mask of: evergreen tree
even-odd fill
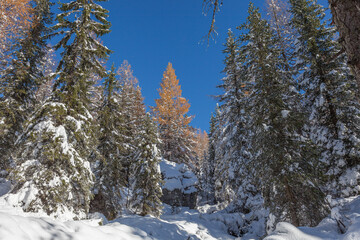
[[[99,112],[98,122],[100,126],[98,152],[99,150],[100,158],[94,166],[94,172],[96,179],[94,190],[95,196],[91,203],[91,212],[102,212],[107,218],[111,220],[117,217],[122,207],[121,205],[122,189],[125,185],[126,180],[123,172],[123,163],[125,154],[127,154],[125,137],[123,134],[126,124],[122,109],[123,108],[118,101],[121,88],[119,81],[116,77],[115,69],[113,65],[111,71],[104,82],[103,98],[104,100]]]
[[[246,77],[254,80],[254,87],[251,92],[250,101],[252,124],[254,135],[252,143],[253,153],[253,167],[256,171],[255,175],[260,181],[260,188],[265,201],[265,206],[269,207],[271,215],[270,220],[275,216],[275,222],[282,221],[288,221],[296,226],[305,225],[315,226],[327,215],[327,209],[324,202],[324,194],[319,190],[318,170],[321,169],[316,158],[316,152],[310,141],[303,136],[302,131],[306,118],[301,108],[299,94],[295,89],[291,80],[291,75],[281,70],[280,51],[276,46],[276,39],[267,22],[262,19],[258,9],[250,4],[248,22],[241,28],[249,31],[240,38],[245,42],[248,72]],[[273,227],[269,225],[268,230]]]
[[[215,197],[215,163],[215,143],[217,139],[216,138],[214,132],[215,134],[217,124],[216,117],[213,113],[211,116],[210,123],[210,127],[208,147],[208,153],[206,158],[202,167],[201,178],[203,183],[201,187],[202,187],[203,194],[204,194],[209,204],[214,203],[216,202]]]
[[[138,137],[140,138],[139,143],[139,147],[135,156],[136,160],[134,171],[135,180],[134,180],[132,188],[133,189],[132,206],[136,213],[138,213],[143,216],[150,214],[157,217],[161,215],[162,204],[160,200],[162,193],[160,185],[161,181],[161,175],[159,167],[159,164],[161,160],[161,154],[157,147],[160,142],[157,130],[157,127],[151,118],[149,114],[147,114],[144,120],[143,129]]]
[[[123,154],[123,174],[125,177],[125,181],[128,191],[130,191],[132,183],[136,177],[133,175],[135,159],[136,159],[135,155],[139,147],[139,140],[138,136],[141,135],[142,127],[144,119],[146,112],[141,92],[141,88],[139,87],[137,78],[133,74],[130,64],[125,60],[121,66],[118,70],[118,74],[120,78],[121,89],[121,93],[119,99],[119,103],[122,107],[122,114],[125,120],[126,126],[122,132],[124,136],[124,144],[126,148]],[[126,208],[130,210],[130,205],[129,192],[128,193],[128,198],[126,202]]]
[[[193,133],[188,126],[191,121],[192,117],[188,116],[187,115],[190,105],[186,99],[181,96],[182,92],[181,87],[171,63],[169,63],[163,77],[159,91],[160,98],[155,100],[157,106],[152,109],[154,113],[156,121],[159,125],[160,131],[160,136],[162,143],[161,147],[162,153],[165,159],[179,163],[185,163],[189,164],[193,162],[194,158],[193,149],[194,144],[193,139]]]
[[[290,63],[293,61],[294,56],[293,52],[294,52],[294,40],[296,36],[296,31],[291,27],[290,23],[291,19],[291,15],[289,11],[289,5],[287,1],[283,0],[266,0],[266,10],[269,20],[269,24],[275,35],[277,39],[276,47],[280,49],[280,55],[283,60],[283,64],[286,71],[290,71],[291,69]]]
[[[218,87],[223,89],[224,94],[218,97],[223,104],[220,106],[221,112],[220,118],[223,123],[219,136],[219,147],[221,148],[222,156],[218,158],[219,162],[217,167],[217,171],[222,173],[217,180],[217,185],[222,187],[217,189],[216,195],[221,196],[223,200],[230,202],[235,198],[235,193],[234,189],[236,185],[235,181],[239,178],[236,175],[239,165],[238,164],[241,160],[241,147],[242,143],[240,137],[245,134],[240,130],[242,123],[240,122],[242,115],[241,110],[242,110],[240,97],[242,84],[241,83],[241,77],[240,68],[238,65],[238,55],[239,47],[231,30],[229,30],[225,50],[223,51],[226,55],[224,73],[227,75],[222,79],[223,83]]]
[[[94,159],[97,153],[95,149],[97,140],[93,123],[93,118],[89,112],[89,90],[93,83],[89,77],[94,73],[105,77],[107,73],[99,61],[108,57],[110,50],[95,40],[94,35],[101,36],[109,32],[110,24],[106,19],[108,11],[104,9],[93,0],[76,0],[69,3],[62,3],[60,7],[61,12],[56,18],[58,22],[54,28],[65,35],[54,48],[63,48],[62,57],[58,67],[59,75],[55,82],[54,89],[54,96],[33,115],[27,124],[25,133],[18,142],[19,146],[16,160],[17,166],[12,176],[17,182],[13,192],[32,192],[32,198],[26,198],[26,194],[22,195],[24,199],[19,198],[19,202],[24,202],[23,208],[27,211],[34,211],[43,210],[50,214],[59,214],[64,211],[70,211],[83,218],[88,212],[90,201],[92,195],[91,190],[93,183],[93,177],[89,161],[91,155]]]
[[[360,190],[358,186],[360,182],[360,177],[349,177],[359,175],[360,167],[359,123],[360,106],[357,100],[359,95],[356,86],[356,80],[350,75],[350,71],[346,66],[345,54],[339,54],[341,47],[335,39],[336,35],[336,28],[328,27],[325,19],[325,10],[313,0],[301,0],[297,1],[291,0],[292,25],[298,32],[299,36],[296,43],[298,60],[296,66],[301,73],[298,80],[305,92],[305,103],[311,114],[309,119],[310,125],[310,138],[322,149],[320,161],[327,165],[326,174],[329,180],[325,190],[335,196],[349,196],[358,194]]]
[[[37,88],[43,83],[44,76],[41,70],[45,64],[44,60],[48,51],[47,40],[47,36],[50,32],[48,26],[52,21],[52,15],[50,8],[52,4],[47,0],[37,0],[33,2],[32,10],[33,14],[31,24],[28,30],[23,32],[23,37],[17,41],[16,46],[17,51],[15,52],[11,63],[4,73],[1,77],[0,100],[0,118],[2,117],[4,122],[3,131],[4,135],[0,138],[0,169],[5,169],[9,167],[11,155],[14,150],[14,146],[16,139],[23,131],[23,126],[24,122],[29,116],[34,109],[35,103],[35,95]]]
[[[252,231],[252,224],[265,216],[261,214],[267,211],[259,211],[263,206],[263,202],[254,174],[254,170],[249,162],[252,160],[251,147],[252,132],[249,125],[251,119],[247,107],[250,93],[252,89],[252,84],[247,77],[247,67],[244,63],[245,57],[243,49],[239,44],[233,33],[229,30],[224,52],[226,54],[224,74],[226,74],[220,87],[224,93],[218,97],[222,103],[219,117],[222,123],[219,127],[217,148],[216,180],[216,187],[215,192],[217,199],[229,203],[226,209],[227,212],[236,212],[242,215],[244,220],[240,226],[233,226],[228,230],[238,236],[242,236],[247,233]]]

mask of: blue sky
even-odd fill
[[[172,62],[183,90],[183,96],[191,102],[190,114],[196,116],[191,125],[208,131],[210,115],[214,110],[216,102],[210,97],[220,92],[216,87],[222,77],[223,62],[224,56],[222,52],[227,30],[230,28],[234,30],[239,25],[246,20],[249,1],[245,0],[225,0],[223,5],[216,19],[217,30],[219,34],[215,42],[211,41],[208,47],[204,38],[209,28],[210,16],[202,16],[202,0],[111,0],[101,4],[110,11],[110,20],[112,24],[112,32],[103,38],[104,43],[114,52],[109,61],[109,65],[113,62],[119,67],[125,58],[132,65],[135,75],[139,80],[145,100],[146,106],[154,106],[154,99],[158,98],[157,90],[160,86],[161,79],[168,62]],[[254,0],[254,4],[262,9],[265,4],[265,0]],[[319,1],[324,4],[325,0]]]

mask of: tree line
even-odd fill
[[[359,195],[360,174],[359,116],[359,93],[355,77],[347,63],[348,58],[337,40],[337,29],[327,21],[324,7],[311,0],[271,1],[267,2],[266,18],[262,16],[259,9],[250,3],[246,22],[239,26],[236,33],[229,30],[225,46],[224,76],[219,87],[223,92],[218,98],[220,102],[211,118],[209,138],[209,156],[204,166],[204,189],[210,195],[209,199],[214,202],[231,203],[232,211],[241,213],[245,221],[235,230],[235,234],[242,235],[250,231],[251,222],[261,219],[263,212],[259,210],[268,211],[266,230],[271,233],[278,221],[289,222],[296,226],[315,226],[330,212],[332,198],[355,196]],[[336,219],[342,232],[344,227],[340,219]]]
[[[65,3],[60,1],[58,8],[60,13],[55,16],[51,10],[54,3],[48,0],[19,1],[5,0],[5,5],[1,4],[1,44],[2,50],[0,76],[0,168],[2,177],[8,177],[12,182],[11,194],[19,195],[18,204],[26,211],[43,211],[50,215],[58,216],[65,212],[75,213],[78,218],[86,217],[89,212],[102,212],[109,220],[118,217],[121,211],[128,210],[138,214],[160,216],[162,207],[161,199],[162,193],[161,189],[162,179],[158,164],[163,156],[174,162],[184,162],[196,167],[196,148],[205,149],[203,141],[200,145],[200,133],[189,125],[192,117],[187,115],[190,105],[186,99],[181,96],[181,87],[170,62],[165,72],[159,91],[160,96],[150,114],[146,110],[143,97],[137,80],[134,76],[130,64],[126,61],[117,69],[113,64],[109,71],[105,65],[111,52],[101,41],[102,36],[110,33],[111,23],[107,20],[109,11],[105,9],[95,0],[75,0]],[[58,40],[53,47],[48,44],[56,36]],[[60,61],[56,61],[54,56],[60,53]],[[200,155],[203,150],[197,150]]]

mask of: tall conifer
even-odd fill
[[[252,124],[254,135],[252,144],[254,157],[253,162],[256,176],[260,179],[260,188],[265,201],[265,206],[269,207],[271,215],[276,218],[275,222],[280,221],[289,221],[296,226],[305,225],[315,226],[327,213],[323,194],[319,188],[318,171],[319,169],[315,150],[310,141],[303,137],[302,131],[306,118],[299,102],[299,95],[294,86],[290,75],[281,70],[280,51],[276,46],[276,40],[267,22],[262,19],[258,9],[250,4],[248,21],[242,30],[248,29],[248,33],[241,38],[247,42],[246,48],[248,72],[248,79],[254,79],[254,87],[251,92],[250,101]]]
[[[44,76],[42,69],[46,63],[45,62],[46,55],[48,51],[47,41],[47,37],[50,32],[48,25],[52,22],[52,14],[50,10],[52,3],[48,0],[37,0],[33,2],[31,19],[31,23],[29,29],[23,29],[22,38],[18,39],[15,43],[16,52],[15,52],[10,65],[1,77],[0,96],[0,118],[3,117],[4,125],[2,126],[4,135],[0,137],[0,169],[8,168],[11,155],[14,150],[15,141],[23,131],[24,123],[29,117],[35,106],[35,95],[38,88],[44,80]]]
[[[296,54],[298,59],[295,66],[300,73],[298,81],[305,92],[305,103],[310,112],[309,122],[310,126],[309,130],[311,139],[316,143],[321,150],[320,161],[326,164],[326,174],[329,180],[325,190],[334,196],[349,196],[358,194],[360,190],[358,186],[360,182],[360,177],[352,178],[348,176],[360,176],[360,147],[359,143],[360,133],[360,106],[358,100],[359,94],[356,87],[356,79],[350,75],[350,71],[346,65],[346,58],[345,54],[338,55],[341,47],[336,40],[336,28],[327,26],[325,19],[325,9],[314,0],[291,0],[292,25],[297,31],[299,36],[296,42]]]
[[[62,57],[58,67],[59,75],[55,82],[54,91],[54,96],[36,112],[33,117],[29,119],[25,133],[18,142],[20,149],[16,157],[17,166],[13,174],[13,179],[18,182],[12,192],[32,192],[32,198],[19,199],[20,202],[26,202],[23,206],[24,210],[29,211],[43,210],[50,214],[60,214],[64,211],[70,211],[83,218],[88,212],[92,195],[91,190],[93,183],[93,176],[90,166],[90,157],[95,157],[97,153],[96,148],[97,140],[93,123],[93,118],[89,111],[89,88],[94,84],[90,77],[93,72],[101,76],[106,76],[106,71],[101,64],[101,60],[108,57],[110,50],[95,39],[94,35],[101,36],[109,32],[110,24],[106,19],[108,11],[98,5],[96,0],[75,0],[68,3],[62,3],[60,7],[61,12],[56,18],[58,22],[54,28],[60,34],[65,34],[55,47],[56,49],[63,48]]]
[[[123,106],[121,106],[119,100],[120,96],[121,86],[118,79],[116,77],[115,68],[113,65],[109,76],[104,80],[103,95],[103,103],[98,113],[99,135],[99,146],[98,144],[99,158],[94,167],[94,172],[96,179],[94,191],[95,195],[91,203],[91,211],[102,212],[107,218],[111,220],[117,217],[121,210],[122,191],[125,186],[125,177],[123,173],[123,165],[124,157],[127,153],[126,144],[124,133],[124,128],[126,128],[126,124],[123,112]]]
[[[171,63],[169,63],[166,70],[163,75],[163,77],[159,91],[160,98],[155,100],[156,105],[153,109],[156,121],[159,125],[160,131],[160,135],[162,143],[161,148],[163,156],[168,160],[180,163],[185,163],[190,164],[194,159],[193,149],[194,145],[193,138],[193,133],[188,126],[192,119],[193,118],[187,115],[190,105],[186,99],[182,95],[181,87]]]
[[[158,147],[160,142],[157,127],[151,118],[149,114],[147,114],[142,125],[142,130],[139,136],[139,148],[137,149],[135,157],[136,161],[134,165],[134,180],[132,188],[133,189],[132,206],[136,213],[138,213],[143,216],[150,214],[158,217],[161,213],[162,205],[160,198],[162,195],[162,191],[160,186],[161,182],[161,175],[159,167],[159,164],[161,160],[161,153]]]

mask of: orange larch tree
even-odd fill
[[[209,139],[208,135],[206,131],[202,131],[201,129],[197,129],[197,130],[195,133],[195,144],[194,151],[196,154],[197,161],[196,162],[196,168],[199,169],[203,166],[205,159],[207,158],[209,145]]]
[[[1,0],[0,3],[0,59],[2,67],[6,67],[10,57],[10,51],[13,44],[14,40],[20,37],[31,25],[32,16],[31,15],[32,11],[31,0]]]
[[[193,148],[194,144],[194,135],[189,126],[193,116],[187,116],[190,106],[188,101],[182,95],[181,87],[171,63],[169,63],[165,72],[164,71],[161,87],[158,91],[161,98],[155,100],[156,106],[152,108],[155,119],[155,121],[159,124],[160,136],[162,143],[161,149],[164,157],[168,160],[180,163],[186,163],[190,164],[194,158]]]

